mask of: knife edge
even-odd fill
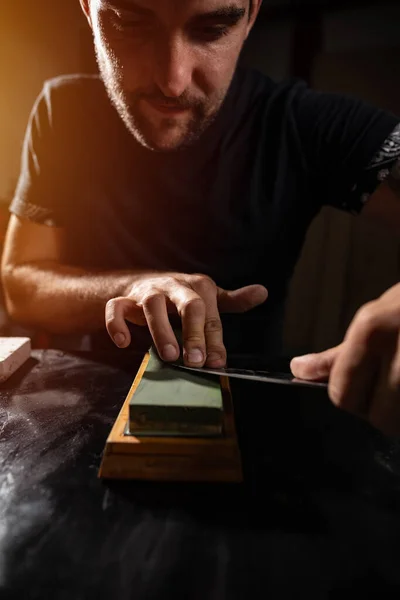
[[[177,369],[178,369],[218,376],[223,376],[231,378],[269,383],[291,385],[327,389],[328,385],[326,382],[319,382],[296,379],[289,373],[284,373],[258,370],[226,368],[222,368],[214,369],[206,367],[197,368],[195,367],[191,367],[178,363],[171,363],[168,365]]]

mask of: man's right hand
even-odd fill
[[[110,300],[106,307],[106,325],[109,334],[118,347],[125,348],[130,345],[131,337],[126,321],[148,327],[160,357],[167,361],[176,361],[181,353],[168,316],[175,313],[180,316],[182,324],[184,361],[187,366],[200,367],[206,365],[215,368],[226,366],[226,352],[223,341],[223,334],[220,313],[244,313],[265,302],[268,295],[266,288],[260,285],[253,285],[233,291],[227,291],[220,288],[206,275],[188,275],[172,273],[147,275],[137,278],[125,296]]]

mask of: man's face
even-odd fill
[[[159,151],[170,151],[185,147],[196,141],[217,114],[230,85],[241,49],[255,18],[256,10],[249,21],[249,0],[80,0],[92,26],[96,53],[100,71],[109,95],[125,124],[138,141],[148,148]]]

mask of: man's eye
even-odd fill
[[[207,27],[203,27],[193,30],[193,37],[200,41],[215,41],[221,38],[229,33],[229,27],[223,26],[211,26]]]

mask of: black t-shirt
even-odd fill
[[[263,317],[267,351],[280,325],[287,285],[300,252],[308,226],[325,203],[356,213],[360,211],[366,198],[380,182],[376,170],[368,167],[400,121],[396,117],[351,98],[311,91],[302,81],[290,81],[278,84],[257,72],[238,69],[218,117],[197,143],[184,151],[165,153],[152,152],[140,146],[126,129],[108,98],[101,80],[95,76],[66,76],[47,82],[33,109],[25,141],[21,176],[11,211],[19,216],[52,226],[61,226],[67,231],[64,263],[92,269],[127,269],[141,267],[208,274],[222,287],[231,289],[254,283],[264,284],[270,292],[268,303],[247,317],[247,322]]]

